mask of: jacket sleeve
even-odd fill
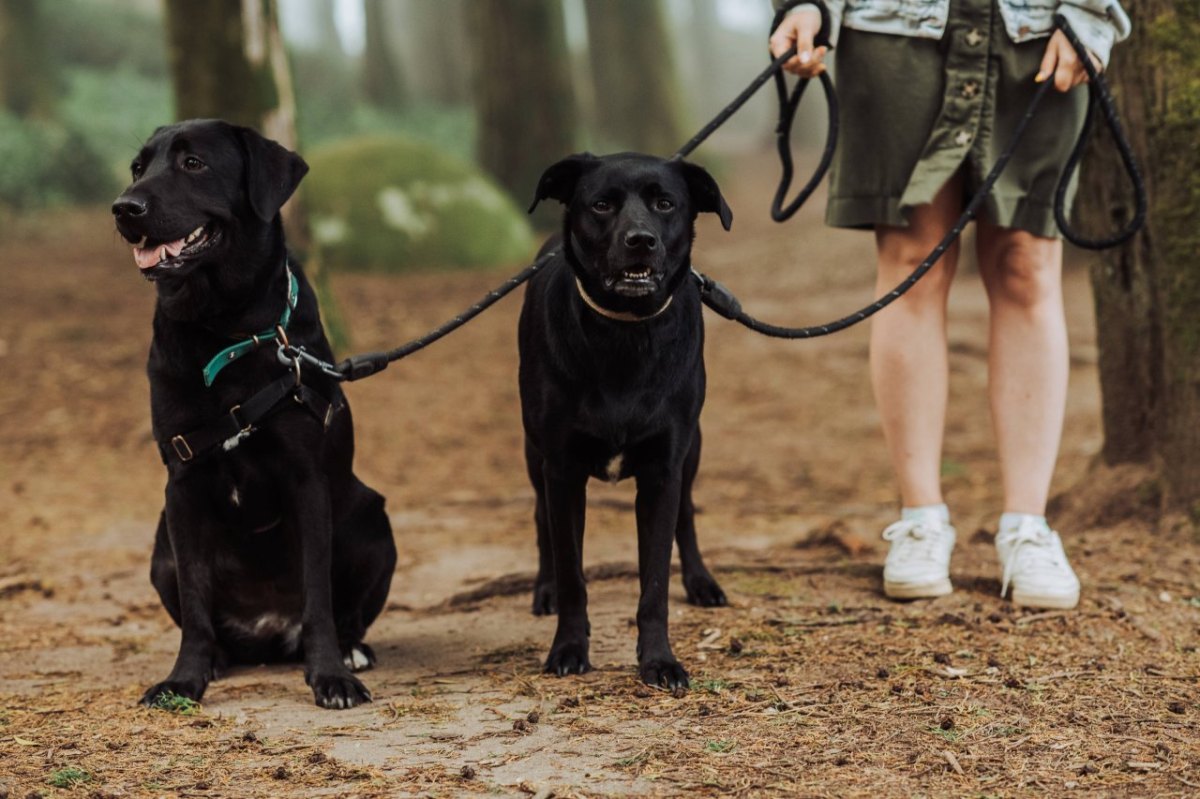
[[[836,47],[839,34],[846,0],[823,0],[829,15],[830,30],[826,32],[830,41],[831,47]],[[783,5],[783,0],[772,0],[775,8],[777,9]],[[793,11],[797,10],[805,5],[816,5],[813,3],[805,3],[796,7]]]
[[[1131,31],[1131,22],[1118,0],[1063,0],[1057,10],[1069,23],[1087,49],[1097,57],[1103,66],[1107,67],[1113,45],[1127,38]]]

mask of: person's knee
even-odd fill
[[[890,235],[879,238],[878,246],[878,278],[887,290],[895,287],[912,274],[917,267],[929,256],[938,243],[938,239],[914,235]],[[947,251],[904,297],[911,304],[944,303],[953,279],[957,256],[957,244],[953,244]]]
[[[995,251],[980,259],[989,293],[993,301],[1000,301],[1023,308],[1035,308],[1049,301],[1057,301],[1061,291],[1062,251],[1061,242],[1022,231],[1008,231],[993,244]]]

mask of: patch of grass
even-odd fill
[[[90,782],[94,779],[88,772],[73,766],[69,766],[57,770],[51,773],[47,781],[52,787],[61,788],[70,788],[76,785],[82,784]]]
[[[719,753],[724,753],[732,751],[737,746],[737,742],[733,740],[714,740],[706,742],[705,749],[710,752]]]
[[[166,692],[158,697],[152,705],[154,709],[161,710],[187,716],[195,715],[201,712],[201,704],[195,700],[170,692]]]
[[[967,470],[965,465],[949,459],[944,459],[941,464],[940,471],[942,477],[958,477],[964,475]]]
[[[719,679],[696,680],[692,680],[691,687],[695,690],[702,690],[714,695],[718,695],[730,686],[730,682],[726,680],[717,678]]]
[[[950,743],[957,742],[961,736],[961,731],[955,728],[944,729],[940,726],[929,726],[927,730]]]

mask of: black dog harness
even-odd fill
[[[302,382],[302,371],[298,354],[304,348],[293,348],[288,341],[286,330],[298,301],[300,284],[288,265],[284,264],[288,277],[287,301],[279,322],[274,328],[249,337],[222,350],[203,368],[204,386],[210,387],[220,371],[229,364],[270,341],[277,342],[280,362],[291,365],[291,370],[231,409],[216,421],[186,433],[173,436],[167,445],[159,442],[160,454],[165,465],[175,460],[184,464],[211,453],[231,451],[254,431],[267,417],[287,406],[286,400],[290,398],[298,405],[309,411],[327,429],[337,408],[319,393]]]

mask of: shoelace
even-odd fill
[[[882,533],[882,539],[898,544],[893,551],[899,560],[909,560],[915,557],[926,559],[932,555],[940,537],[935,528],[920,520],[900,520],[888,526]]]
[[[1025,559],[1025,569],[1031,572],[1057,572],[1061,570],[1060,558],[1054,543],[1054,535],[1048,528],[1026,519],[1012,533],[1003,533],[1000,537],[1005,547],[1009,547],[1009,555],[1006,560],[1002,580],[1001,598],[1007,594],[1013,572],[1019,559]]]

